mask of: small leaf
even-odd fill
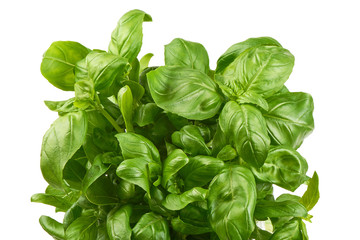
[[[177,194],[169,194],[163,202],[163,204],[167,209],[174,210],[180,210],[187,206],[189,204],[193,202],[206,200],[206,196],[208,191],[209,190],[198,187],[196,187],[179,195]]]
[[[154,103],[146,103],[148,104],[143,104],[136,108],[134,114],[134,121],[138,126],[142,127],[146,126],[155,122],[159,114],[162,110]]]
[[[120,108],[121,112],[125,122],[126,130],[128,132],[134,132],[133,125],[132,126],[133,110],[133,98],[131,90],[128,86],[125,86],[121,88],[118,94],[118,104]]]
[[[304,205],[309,212],[314,206],[315,206],[318,201],[320,197],[319,188],[319,179],[318,175],[315,171],[312,177],[309,181],[308,187],[306,191],[300,200],[300,203]]]
[[[140,59],[139,64],[140,62],[140,69],[139,71],[140,73],[144,71],[145,68],[147,68],[151,59],[154,55],[155,54],[149,53],[145,55]]]
[[[164,161],[163,166],[162,185],[165,189],[169,189],[171,187],[171,183],[169,181],[172,177],[176,176],[177,173],[189,162],[189,158],[187,156],[183,151],[179,149],[176,149],[172,151]]]

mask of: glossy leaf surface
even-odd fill
[[[261,167],[266,159],[269,147],[270,147],[270,139],[267,134],[265,121],[258,109],[253,106],[246,104],[240,105],[233,101],[228,101],[220,114],[219,123],[221,129],[230,142],[235,148],[241,158],[252,166],[257,167]]]
[[[158,68],[155,70],[148,73],[147,76],[149,86],[151,94],[156,104],[165,110],[190,119],[198,120],[202,120],[213,117],[218,111],[221,105],[222,101],[217,85],[205,74],[199,71],[183,67],[173,66],[164,66]]]
[[[106,222],[107,232],[109,236],[110,240],[131,240],[132,230],[130,226],[130,217],[132,213],[132,209],[130,205],[125,205],[119,208],[115,208],[111,211],[108,214]]]
[[[40,224],[44,230],[56,240],[65,240],[65,234],[63,225],[55,220],[47,216],[41,216],[39,220]]]
[[[206,197],[208,191],[205,189],[199,187],[195,187],[181,194],[169,194],[163,202],[163,204],[167,209],[174,210],[180,210],[187,206],[189,204],[193,202],[199,201],[203,201],[207,198]]]
[[[41,159],[40,163],[43,176],[48,183],[55,187],[59,188],[63,188],[63,170],[67,162],[81,146],[85,140],[85,137],[87,129],[87,116],[85,112],[81,111],[67,114],[58,118],[51,126],[44,136],[41,151]]]
[[[237,239],[248,239],[255,228],[255,223],[253,218],[256,202],[256,189],[255,180],[251,172],[246,168],[239,166],[230,166],[220,172],[210,183],[208,197],[209,219],[211,226],[218,236],[220,240]]]
[[[133,239],[136,240],[170,240],[169,228],[168,223],[162,216],[150,212],[143,215],[136,225],[134,226],[133,231]]]

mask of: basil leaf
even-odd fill
[[[165,217],[172,217],[176,214],[175,212],[168,209],[163,205],[163,200],[164,202],[167,193],[166,191],[154,186],[151,186],[150,193],[150,195],[148,194],[145,195],[145,199],[149,206],[151,211],[152,211],[157,214],[159,214]]]
[[[136,225],[134,226],[133,231],[133,239],[136,240],[170,240],[170,235],[169,231],[168,222],[161,216],[151,212],[143,215]]]
[[[154,55],[155,54],[149,53],[147,54],[146,54],[141,58],[139,62],[140,66],[139,72],[142,73],[148,66],[151,59]]]
[[[187,223],[183,221],[178,217],[179,218],[173,218],[171,221],[171,227],[177,232],[190,235],[197,235],[205,233],[212,232],[212,229],[209,227],[202,227],[193,225],[189,223]]]
[[[300,228],[299,220],[295,218],[288,222],[283,226],[275,231],[270,239],[271,240],[281,240],[285,239],[298,240],[303,240],[303,237]]]
[[[163,204],[167,209],[174,210],[180,210],[184,208],[189,204],[193,202],[202,201],[206,200],[206,196],[208,191],[209,190],[198,187],[195,187],[181,194],[171,194],[167,195],[165,201],[164,199]]]
[[[106,222],[107,232],[109,236],[110,240],[131,240],[132,230],[130,226],[130,217],[132,214],[132,207],[129,205],[124,205],[119,208],[115,208],[108,213]]]
[[[31,196],[31,202],[43,203],[44,204],[50,205],[55,207],[60,211],[66,211],[71,207],[72,203],[62,197],[58,196],[56,196],[49,194],[39,193]]]
[[[253,104],[265,110],[268,110],[268,105],[267,101],[258,94],[254,92],[250,91],[248,91],[244,93],[237,97],[236,102],[240,104],[244,104],[248,103]]]
[[[245,41],[233,45],[218,59],[217,64],[216,73],[220,73],[223,72],[226,67],[230,64],[241,54],[247,50],[248,50],[254,47],[261,46],[277,46],[281,47],[280,43],[279,43],[274,39],[270,37],[261,37],[257,38],[250,38]]]
[[[70,98],[70,99],[63,101],[44,101],[45,105],[52,111],[58,112],[60,116],[70,112],[74,112],[80,110],[74,106],[74,104],[75,98]]]
[[[139,102],[140,100],[143,96],[145,92],[144,88],[138,83],[130,80],[126,80],[122,82],[123,85],[127,85],[131,90],[133,96],[134,102],[134,104]]]
[[[261,183],[256,183],[257,197],[258,201],[259,199],[263,199],[269,195],[272,195],[273,193],[273,185],[271,183],[259,182]]]
[[[126,130],[128,132],[134,132],[133,125],[132,126],[133,110],[133,98],[131,90],[128,86],[125,86],[121,88],[118,94],[118,104],[120,108],[121,112],[125,122]]]
[[[319,179],[318,175],[315,171],[312,177],[309,181],[309,183],[306,191],[303,195],[300,200],[300,203],[304,205],[309,212],[314,206],[315,206],[318,201],[320,197],[319,190]]]
[[[66,240],[80,240],[78,239],[87,240],[92,240],[97,239],[98,230],[97,227],[97,222],[98,220],[96,216],[91,215],[89,216],[83,216],[77,219],[67,228],[65,232]]]
[[[306,160],[296,151],[292,149],[287,147],[280,146],[270,149],[268,156],[263,166],[259,169],[252,168],[252,172],[256,178],[262,181],[272,183],[291,191],[295,191],[301,184],[305,182],[308,178],[306,174],[308,167]]]
[[[140,187],[145,190],[150,195],[150,184],[156,181],[161,171],[161,166],[157,163],[152,161],[145,158],[135,158],[123,161],[116,170],[116,174],[121,178]]]
[[[127,81],[138,82],[139,82],[140,66],[139,60],[136,57],[131,63],[131,69],[129,75],[128,74],[129,80]]]
[[[82,148],[80,148],[66,164],[63,171],[63,178],[70,188],[81,190],[82,184],[83,179],[86,173],[86,164],[88,160]]]
[[[234,239],[248,239],[255,228],[255,223],[253,218],[256,202],[256,189],[255,180],[250,170],[240,166],[230,166],[222,170],[212,181],[209,186],[208,199],[208,205],[209,221],[213,229],[221,240]]]
[[[199,71],[183,67],[175,66],[163,66],[147,74],[147,78],[151,94],[156,104],[165,110],[189,119],[202,120],[213,117],[218,111],[221,105],[222,101],[217,85],[205,74]]]
[[[93,106],[94,103],[95,91],[93,82],[89,79],[85,79],[83,80],[77,81],[74,86],[75,96],[74,106],[78,108],[83,110],[87,109],[92,106]]]
[[[60,89],[66,91],[73,91],[74,89],[75,78],[74,73],[75,64],[82,59],[86,57],[90,50],[79,43],[70,41],[59,41],[51,43],[51,45],[44,54],[40,69],[42,74],[51,84]]]
[[[79,200],[73,204],[66,212],[64,216],[63,223],[63,228],[66,230],[70,225],[73,222],[78,218],[81,217],[83,210],[79,205]]]
[[[259,220],[265,220],[271,217],[306,217],[308,213],[307,212],[306,208],[300,203],[295,201],[290,200],[278,201],[270,201],[262,200],[258,202],[257,203],[255,210],[255,218]]]
[[[56,240],[65,240],[65,234],[63,224],[62,224],[51,218],[43,215],[44,216],[41,216],[39,220],[40,224],[44,230]]]
[[[132,62],[137,56],[140,51],[142,44],[143,33],[142,32],[142,23],[152,21],[151,16],[140,10],[132,10],[123,15],[118,22],[117,26],[112,33],[111,37],[111,41],[109,45],[109,53],[115,54],[127,58],[129,62]]]
[[[240,105],[233,101],[227,102],[220,115],[219,120],[219,124],[221,129],[235,148],[242,159],[251,165],[258,168],[262,166],[267,156],[270,145],[270,139],[267,134],[265,121],[258,109],[248,104]]]
[[[41,151],[41,157],[40,164],[42,173],[45,180],[51,185],[57,188],[63,188],[63,170],[67,162],[81,146],[84,143],[87,129],[87,117],[86,112],[80,111],[67,114],[58,118],[51,126],[44,136]]]
[[[88,77],[94,82],[94,86],[95,90],[101,90],[106,88],[110,86],[114,81],[117,75],[126,75],[129,71],[130,66],[127,59],[119,56],[107,53],[91,52],[86,57],[86,65],[88,73]]]
[[[179,38],[175,38],[174,40],[167,45],[165,45],[165,65],[169,66],[173,65],[186,67],[198,70],[206,74],[209,72],[209,58],[206,50],[203,45],[199,43],[187,41],[183,39]]]
[[[136,108],[134,113],[134,117],[133,119],[136,124],[141,127],[148,126],[146,125],[152,124],[155,122],[159,114],[162,110],[154,103],[146,103],[148,104],[143,104]]]
[[[211,151],[207,146],[201,134],[199,127],[192,125],[188,125],[183,127],[182,127],[180,131],[176,131],[171,135],[172,143],[177,146],[181,148],[187,153],[193,156],[200,155],[211,155]]]
[[[224,162],[218,159],[212,157],[199,155],[197,156],[189,158],[189,163],[183,167],[180,171],[180,176],[184,179],[185,190],[191,189],[195,187],[201,187],[205,185],[212,180],[214,176],[220,172],[224,166]]]
[[[142,157],[153,160],[158,163],[161,164],[160,159],[160,155],[157,149],[153,143],[151,141],[144,137],[138,134],[132,133],[120,133],[115,135],[119,142],[122,153],[124,159],[140,158]]]
[[[111,165],[106,166],[102,163],[102,159],[103,155],[98,155],[95,159],[91,167],[86,174],[83,181],[83,191],[88,200],[92,203],[99,205],[107,205],[119,203],[119,199],[117,197],[115,187],[108,175],[105,173],[110,169]]]
[[[230,145],[227,145],[221,149],[219,153],[218,153],[216,158],[220,159],[224,161],[228,161],[234,159],[236,156],[237,158],[237,153],[235,149]]]
[[[136,203],[142,201],[145,193],[142,189],[134,184],[129,182],[122,179],[121,179],[118,184],[117,187],[117,192],[119,199],[124,201],[127,202],[134,202]]]
[[[267,99],[269,106],[269,110],[263,114],[267,124],[268,132],[274,145],[287,145],[295,149],[297,149],[301,145],[303,141],[314,129],[314,120],[312,114],[314,109],[313,100],[310,94],[300,92],[294,93],[285,93],[274,96]]]
[[[189,158],[187,156],[183,151],[179,149],[175,149],[170,153],[164,161],[163,165],[162,186],[166,189],[167,189],[168,191],[171,186],[171,184],[170,179],[176,176],[179,171],[189,162]]]

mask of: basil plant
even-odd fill
[[[55,212],[64,212],[63,222],[59,222],[48,216],[40,216],[40,225],[53,238],[59,240],[238,240],[256,239],[261,240],[308,239],[305,222],[313,218],[309,213],[319,199],[319,181],[316,172],[309,177],[307,161],[297,150],[314,128],[313,111],[313,100],[310,94],[299,92],[290,92],[284,85],[292,71],[294,64],[294,56],[274,39],[269,37],[251,38],[233,45],[218,59],[216,70],[210,69],[208,53],[201,44],[177,38],[165,46],[165,66],[149,66],[152,53],[138,57],[142,43],[142,23],[152,21],[151,15],[139,10],[132,10],[122,16],[112,34],[108,50],[90,49],[79,43],[70,41],[56,41],[44,53],[40,72],[50,83],[61,90],[74,92],[74,97],[63,101],[45,101],[46,106],[59,116],[45,133],[41,149],[40,167],[44,178],[49,184],[44,193],[33,194],[31,201],[55,206]],[[293,192],[304,183],[308,188],[302,196],[296,196]],[[273,193],[274,184],[289,192],[275,197]]]

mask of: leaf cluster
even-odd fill
[[[63,223],[58,222],[47,216],[40,216],[40,224],[49,235],[58,240],[152,240],[168,239],[189,240],[238,240],[256,239],[260,240],[308,239],[304,220],[310,221],[309,212],[319,200],[319,181],[316,172],[311,177],[307,176],[308,165],[305,159],[297,150],[314,128],[313,111],[313,101],[311,95],[301,92],[290,92],[284,85],[292,71],[295,57],[275,40],[269,37],[251,38],[232,46],[218,59],[216,70],[210,70],[208,53],[201,44],[177,38],[165,46],[165,66],[149,66],[152,54],[147,54],[139,60],[138,56],[142,43],[142,24],[153,19],[141,10],[132,10],[121,18],[112,34],[108,50],[89,49],[80,43],[69,41],[58,41],[53,43],[44,54],[41,66],[41,74],[53,85],[61,90],[74,92],[74,98],[62,101],[45,101],[46,106],[59,115],[44,136],[41,151],[40,167],[44,178],[49,184],[45,192],[33,195],[31,201],[55,206],[57,212],[65,212]],[[273,194],[273,184],[293,193],[301,184],[308,184],[307,190],[302,197],[287,193],[275,198]],[[266,229],[258,228],[259,222],[266,222]]]

